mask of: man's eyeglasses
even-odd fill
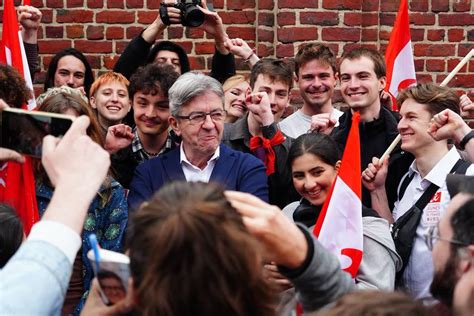
[[[185,119],[189,120],[191,124],[199,124],[203,123],[206,119],[207,116],[209,115],[213,122],[219,122],[225,120],[225,119],[227,115],[227,110],[218,109],[210,112],[191,112],[190,114],[185,116],[181,115],[177,115],[176,118],[181,119]]]
[[[433,248],[435,241],[438,240],[444,241],[461,247],[465,247],[469,245],[467,244],[456,240],[452,240],[441,238],[439,235],[439,231],[437,226],[432,226],[434,227],[430,227],[429,231],[425,234],[425,241],[428,248],[431,251]]]

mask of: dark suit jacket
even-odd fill
[[[226,189],[247,192],[252,194],[267,202],[268,202],[268,193],[267,178],[264,165],[259,159],[251,155],[233,150],[224,145],[220,145],[220,155],[211,174],[210,181],[221,183]],[[144,162],[137,167],[132,181],[130,187],[130,191],[128,197],[128,203],[131,210],[136,209],[140,203],[148,199],[165,184],[172,181],[179,180],[186,181],[180,162],[180,148],[178,147],[162,155]]]

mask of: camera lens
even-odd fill
[[[197,27],[201,25],[204,21],[204,13],[195,6],[193,5],[189,5],[191,6],[186,6],[186,7],[183,11],[183,25],[193,27]]]

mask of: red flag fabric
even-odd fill
[[[386,63],[387,83],[385,89],[392,97],[393,110],[398,110],[395,100],[399,91],[416,83],[416,77],[410,32],[407,0],[401,0],[395,23],[392,30],[385,56]]]
[[[21,164],[9,162],[7,165],[2,167],[0,173],[0,201],[7,203],[14,207],[22,221],[24,226],[25,233],[28,234],[33,224],[39,220],[36,197],[35,184],[33,173],[33,166],[30,158],[26,156],[25,163]],[[1,53],[0,52],[1,63],[10,65],[15,68],[25,77],[31,82],[25,55],[19,35],[18,21],[13,2],[13,0],[4,0],[2,39],[0,47]],[[24,108],[28,107],[25,104]]]
[[[363,232],[362,223],[361,182],[360,149],[359,129],[360,113],[354,112],[352,120],[352,124],[343,155],[341,166],[335,180],[322,208],[319,218],[314,228],[313,232],[323,246],[338,257],[343,270],[349,273],[355,278],[362,259],[363,251]]]

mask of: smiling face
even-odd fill
[[[432,114],[427,110],[426,105],[418,103],[410,98],[404,101],[400,108],[400,114],[401,118],[398,124],[398,130],[401,136],[402,145],[401,146],[402,150],[412,153],[416,157],[418,153],[423,153],[425,147],[432,145],[436,141],[429,135],[428,130],[432,116]]]
[[[374,63],[370,58],[363,56],[355,59],[344,59],[340,66],[340,71],[341,93],[346,103],[355,111],[374,110],[379,110],[380,104],[379,93],[384,89],[386,82],[386,78],[384,77],[378,78],[374,70]]]
[[[318,110],[327,105],[332,106],[331,100],[337,80],[337,78],[331,66],[326,63],[322,62],[317,59],[314,59],[302,65],[299,70],[297,80],[301,95],[304,101],[304,105],[314,110]]]
[[[71,55],[67,55],[59,59],[58,64],[56,71],[54,75],[54,87],[60,87],[66,85],[73,88],[78,88],[84,86],[85,72],[85,66],[82,61],[75,57]]]
[[[97,110],[99,122],[104,126],[111,126],[120,123],[129,111],[131,106],[127,88],[125,85],[119,82],[114,81],[102,84],[94,95],[90,99],[91,107]]]
[[[227,118],[230,123],[244,116],[247,111],[245,104],[245,98],[247,90],[251,88],[246,81],[243,81],[225,91],[225,109],[227,112]]]
[[[339,160],[335,166],[326,163],[317,156],[310,153],[306,153],[294,159],[292,163],[292,175],[294,187],[299,194],[313,205],[319,206],[323,204],[327,196],[338,171],[340,164]]]
[[[285,110],[289,100],[289,86],[285,82],[279,81],[272,81],[269,76],[263,74],[259,74],[254,84],[252,93],[261,92],[266,92],[268,95],[271,107],[275,122],[278,122]]]
[[[134,120],[140,135],[141,134],[150,135],[159,135],[162,133],[167,132],[169,126],[168,121],[170,114],[169,103],[168,98],[159,93],[154,95],[152,94],[145,94],[139,91],[134,94],[133,99]]]
[[[204,122],[200,123],[194,123],[187,119],[183,119],[170,117],[170,122],[173,129],[177,135],[182,137],[184,150],[188,159],[205,157],[209,158],[213,155],[220,143],[222,136],[224,124],[224,120],[218,121],[213,121],[209,115],[207,115]],[[223,110],[222,98],[212,92],[209,92],[195,97],[182,107],[178,116],[187,116],[194,112],[203,112],[208,113],[217,110]]]

